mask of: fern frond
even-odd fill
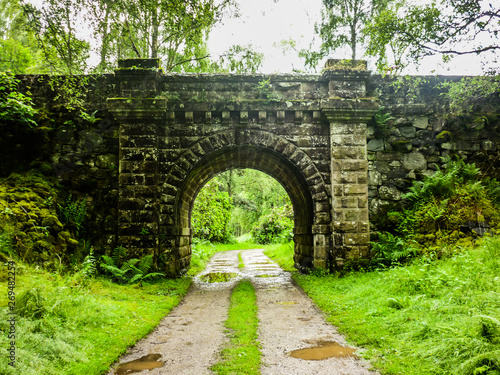
[[[141,271],[143,274],[147,274],[151,268],[153,264],[153,256],[151,255],[147,255],[141,259],[141,261],[138,266],[138,267]]]
[[[102,255],[101,258],[101,259],[104,263],[104,264],[111,266],[115,266],[115,262],[114,262],[113,258],[110,257],[106,255]],[[101,267],[103,264],[103,263],[101,263]]]

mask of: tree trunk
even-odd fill
[[[152,25],[151,46],[151,58],[157,58],[158,56],[158,46],[159,30],[158,9],[156,6],[152,11]]]

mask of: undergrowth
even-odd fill
[[[106,372],[111,364],[133,344],[153,330],[158,323],[181,299],[190,285],[190,279],[160,280],[142,287],[116,284],[102,278],[88,279],[83,284],[76,274],[66,275],[52,273],[18,262],[16,278],[16,369],[7,364],[7,355],[0,355],[0,374],[16,374],[31,375],[102,374]],[[9,349],[7,334],[9,328],[7,312],[7,293],[0,293],[0,347]],[[6,269],[3,265],[0,269],[0,290],[7,291]]]
[[[403,195],[403,207],[388,212],[380,226],[381,230],[378,241],[371,243],[375,266],[388,266],[402,264],[418,255],[433,253],[439,257],[444,255],[455,245],[470,246],[480,236],[494,234],[500,227],[500,184],[495,180],[481,178],[480,170],[473,164],[468,164],[460,159],[452,160],[448,158],[443,160],[445,166],[433,175],[413,184],[408,193]]]
[[[335,275],[322,276],[294,274],[294,279],[326,314],[330,322],[338,327],[351,342],[366,349],[364,354],[383,374],[498,375],[500,370],[500,237],[486,238],[478,249],[455,248],[449,257],[439,259],[435,256],[425,256],[414,260],[412,264],[386,269],[367,272],[353,272],[343,276]]]

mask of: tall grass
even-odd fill
[[[163,280],[142,287],[116,285],[105,279],[93,279],[82,285],[76,277],[62,276],[19,264],[16,282],[16,368],[9,366],[5,355],[0,356],[0,374],[47,375],[86,374],[104,374],[111,364],[133,344],[151,331],[158,323],[181,299],[190,285],[190,279]],[[0,330],[5,333],[9,327],[7,323],[7,290],[6,279],[0,281],[0,311]],[[1,334],[0,339],[0,348],[9,348],[7,334]]]
[[[311,275],[293,275],[296,281],[327,315],[329,321],[338,326],[341,332],[346,334],[351,341],[367,349],[366,355],[385,374],[454,374],[458,375],[500,374],[500,238],[490,238],[478,249],[463,249],[448,259],[435,260],[423,258],[408,266],[364,273],[359,272],[340,277],[333,275],[318,277]]]

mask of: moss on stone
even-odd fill
[[[57,210],[61,188],[57,181],[42,174],[30,171],[24,174],[15,173],[6,178],[0,179],[0,231],[6,233],[12,242],[15,253],[21,258],[30,263],[52,264],[68,260],[70,255],[68,251],[74,249],[78,242],[74,235],[65,226],[59,218]]]

